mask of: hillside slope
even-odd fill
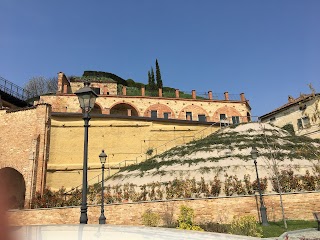
[[[295,173],[304,174],[306,170],[312,171],[318,163],[317,156],[320,156],[319,146],[319,142],[306,137],[293,136],[288,132],[279,128],[267,124],[259,123],[248,123],[222,129],[219,131],[201,140],[196,141],[177,147],[151,158],[144,162],[124,168],[120,172],[108,179],[106,183],[110,185],[124,184],[128,183],[137,185],[148,184],[155,182],[163,183],[174,180],[175,178],[184,179],[189,179],[194,178],[198,181],[202,178],[206,181],[212,180],[216,176],[223,182],[225,178],[225,174],[238,176],[241,180],[245,174],[250,175],[251,179],[255,179],[255,173],[254,164],[250,153],[252,146],[256,146],[259,152],[259,155],[257,160],[260,177],[271,178],[271,173],[267,163],[275,157],[280,169],[292,169]]]

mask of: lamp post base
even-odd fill
[[[264,226],[268,226],[269,224],[268,225],[267,215],[267,211],[266,207],[262,206],[261,205],[260,210],[262,225]]]
[[[106,218],[102,213],[101,216],[99,218],[99,224],[106,224]]]

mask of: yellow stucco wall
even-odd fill
[[[92,178],[100,173],[101,166],[98,156],[103,148],[108,156],[107,161],[114,169],[117,163],[121,162],[124,167],[124,160],[136,160],[139,162],[145,160],[147,156],[145,153],[151,148],[154,149],[153,154],[160,153],[175,146],[188,142],[196,138],[204,137],[213,132],[219,129],[218,125],[213,126],[190,122],[181,123],[173,122],[148,121],[131,119],[101,118],[94,118],[90,121],[89,136],[89,151],[88,164],[89,168],[88,179]],[[51,189],[56,189],[62,186],[69,188],[74,187],[82,183],[83,145],[84,128],[82,117],[71,117],[66,114],[65,116],[52,116],[51,125],[50,150],[48,165],[47,184]],[[98,182],[98,178],[88,183],[93,183]]]
[[[268,122],[276,126],[281,127],[287,124],[292,124],[294,128],[296,135],[302,136],[303,135],[313,138],[320,138],[320,126],[319,128],[320,119],[313,119],[313,115],[317,112],[317,109],[320,109],[319,102],[314,99],[303,103],[295,105],[287,109],[277,113],[269,117],[262,120],[262,122]],[[298,129],[298,119],[301,119],[308,116],[310,120],[310,126],[306,126],[302,129]],[[304,105],[307,107],[303,110],[299,109]],[[273,117],[275,119],[270,121]]]

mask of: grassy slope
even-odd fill
[[[229,133],[219,131],[201,140],[194,141],[184,145],[173,148],[159,155],[153,157],[144,162],[136,165],[132,165],[122,169],[120,172],[130,172],[136,170],[143,172],[154,169],[158,169],[163,166],[169,166],[177,164],[181,164],[195,165],[201,162],[217,162],[226,158],[226,156],[214,156],[204,159],[205,158],[189,159],[189,156],[194,153],[201,151],[205,151],[209,152],[215,149],[229,149],[231,153],[236,149],[239,150],[250,148],[254,145],[259,148],[265,148],[266,146],[263,139],[263,135],[251,135],[250,131],[246,134],[243,133],[239,134],[233,132]],[[279,136],[276,131],[273,135],[267,136],[269,143],[275,147],[282,150],[287,151],[287,153],[278,153],[278,158],[301,159],[316,159],[316,155],[312,153],[313,151],[320,155],[320,151],[311,143],[316,143],[319,141],[304,137],[292,136],[287,133],[287,136]],[[240,160],[246,161],[251,160],[251,155],[233,154],[231,156],[237,158]],[[304,151],[303,147],[306,143],[312,151]],[[263,156],[268,157],[270,153],[259,153]],[[279,138],[283,142],[279,143]]]

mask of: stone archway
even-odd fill
[[[118,103],[111,107],[110,111],[110,115],[114,115],[129,116],[139,116],[138,112],[135,107],[127,103]]]
[[[92,114],[102,114],[102,109],[100,105],[96,103],[95,102],[94,107],[91,111]]]
[[[165,118],[165,114],[167,114],[168,118],[174,119],[175,117],[174,111],[168,106],[163,104],[159,104],[158,102],[158,104],[154,104],[150,106],[146,109],[144,113],[144,117],[151,117],[151,111],[157,111],[157,114],[159,118]]]
[[[0,183],[1,187],[4,191],[6,194],[4,199],[5,201],[8,205],[9,209],[19,209],[24,208],[25,203],[26,187],[25,181],[23,175],[18,171],[13,168],[7,167],[0,169]]]

